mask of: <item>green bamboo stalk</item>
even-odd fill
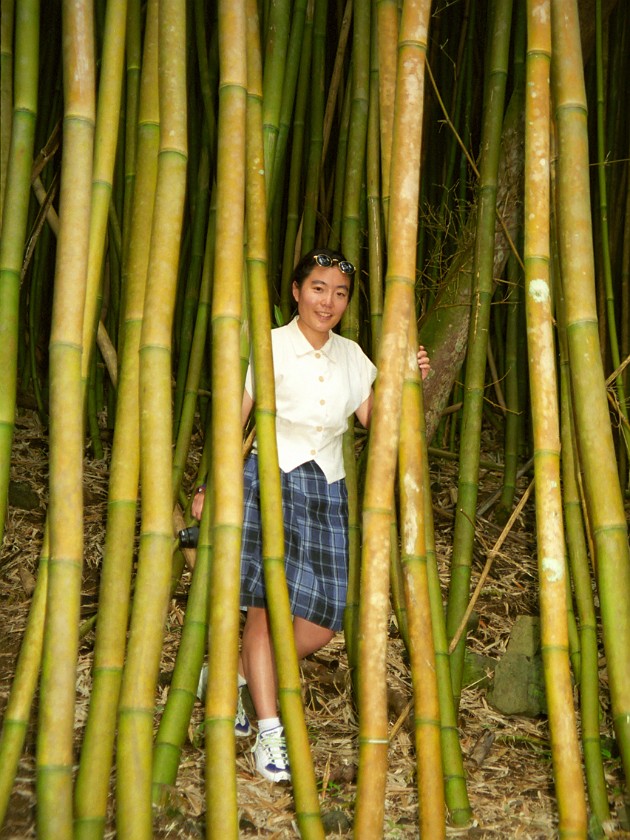
[[[82,467],[83,445],[81,366],[82,330],[88,254],[95,105],[94,98],[94,61],[92,35],[92,3],[65,3],[62,7],[64,90],[64,139],[60,201],[60,226],[57,249],[50,349],[50,550],[46,623],[43,653],[37,749],[37,837],[61,840],[72,837],[72,781],[75,689],[80,610],[83,533]]]
[[[630,672],[627,653],[630,648],[630,612],[618,606],[630,603],[630,563],[626,522],[618,476],[597,333],[597,314],[595,301],[591,211],[590,207],[586,109],[577,8],[574,0],[552,0],[552,68],[558,130],[558,222],[560,234],[560,251],[566,306],[567,335],[577,434],[588,510],[595,544],[598,587],[614,724],[626,779],[630,779]]]
[[[189,362],[184,389],[182,408],[173,461],[173,487],[174,495],[181,489],[197,408],[197,400],[204,359],[210,313],[212,280],[211,272],[214,263],[215,229],[215,207],[216,195],[213,189],[208,223],[200,288]]]
[[[213,161],[216,154],[216,118],[213,97],[213,90],[210,77],[210,64],[208,58],[208,49],[205,36],[204,16],[206,3],[202,0],[195,0],[194,9],[197,50],[197,59],[199,66],[200,85],[208,135],[208,144]]]
[[[39,562],[37,580],[30,607],[26,629],[22,641],[9,696],[3,717],[2,728],[0,735],[0,828],[4,823],[7,815],[10,797],[14,783],[27,732],[32,704],[37,685],[42,654],[48,577],[49,550],[48,529],[46,524]]]
[[[155,741],[152,770],[152,800],[155,805],[168,805],[168,790],[175,785],[183,745],[186,739],[196,695],[197,687],[206,649],[208,598],[212,552],[210,529],[210,517],[206,517],[202,524],[204,531],[200,530],[198,547],[189,590],[182,632],[167,700],[160,722]],[[206,490],[206,500],[211,509],[212,489],[210,485]]]
[[[342,249],[346,257],[355,265],[357,271],[355,283],[359,281],[361,260],[360,208],[367,132],[367,110],[369,74],[370,12],[369,4],[355,4],[353,26],[353,58],[351,80],[351,96],[348,100],[349,112],[348,122],[344,120],[343,127],[347,126],[347,147],[341,146],[345,154],[345,162],[341,160],[339,174],[343,174],[343,187],[341,193],[343,197],[343,214],[341,224]],[[341,335],[355,341],[359,341],[359,304],[361,296],[358,292],[352,297],[341,322]],[[344,435],[344,447],[351,452],[354,447],[354,424],[350,424]],[[351,465],[346,477],[347,486],[351,484],[355,486],[357,481],[356,468]],[[348,588],[350,604],[354,601],[357,590]],[[349,521],[356,522],[357,510],[349,510]],[[354,565],[359,561],[359,554],[355,552],[349,561]],[[348,614],[348,627],[353,628],[352,614]],[[354,640],[350,640],[351,653],[355,648]],[[353,499],[358,494],[352,490]]]
[[[468,602],[479,473],[479,450],[485,378],[487,339],[493,285],[494,243],[498,168],[509,51],[512,1],[500,0],[493,7],[487,92],[484,103],[477,229],[473,261],[474,293],[468,343],[458,485],[458,497],[453,544],[453,559],[447,609],[447,627],[450,638],[456,632]],[[455,698],[458,704],[461,688],[465,646],[464,637],[451,655],[451,671]]]
[[[125,49],[126,61],[125,86],[125,127],[124,150],[124,190],[122,220],[123,241],[121,262],[123,273],[127,264],[130,241],[132,204],[137,164],[137,138],[138,118],[141,78],[141,57],[142,59],[140,0],[127,0],[126,45]],[[121,321],[124,316],[124,300],[119,310]]]
[[[124,309],[120,340],[120,366],[115,425],[111,459],[104,555],[102,564],[93,669],[93,683],[75,790],[75,838],[103,837],[116,727],[117,711],[126,644],[135,531],[138,481],[140,472],[139,434],[139,355],[155,193],[159,142],[159,114],[157,68],[157,3],[151,3],[147,10],[137,128],[138,169],[134,176],[134,201],[130,213],[129,251],[123,268],[124,284]]]
[[[160,145],[156,191],[140,349],[140,443],[142,492],[142,526],[138,567],[127,654],[120,695],[117,752],[117,826],[120,837],[152,837],[151,786],[151,760],[154,696],[171,581],[172,537],[172,491],[171,338],[186,179],[187,150],[186,135],[186,25],[185,4],[180,0],[164,0],[159,4],[158,27],[158,77],[160,128]]]
[[[605,140],[605,117],[603,52],[602,17],[601,0],[597,0],[595,7],[596,35],[596,74],[597,96],[597,165],[598,202],[600,230],[602,272],[606,296],[607,330],[613,369],[618,369],[621,361],[617,329],[617,318],[615,307],[610,247],[610,234],[608,222],[608,205],[605,162],[607,154]],[[626,448],[626,453],[630,455],[630,430],[623,377],[617,376],[615,382],[619,406],[622,417],[620,432]]]
[[[350,66],[347,79],[337,134],[334,186],[329,233],[327,239],[328,248],[340,250],[341,246],[341,236],[344,200],[345,168],[346,170],[348,136],[352,98],[352,66]]]
[[[7,174],[9,161],[9,150],[12,131],[13,107],[13,47],[15,0],[6,0],[0,9],[0,231],[2,230],[3,212]]]
[[[451,686],[449,649],[435,544],[430,481],[430,475],[426,471],[424,477],[425,485],[424,490],[425,508],[424,513],[428,584],[431,604],[432,633],[434,641],[436,671],[438,688],[441,726],[441,745],[446,805],[452,822],[456,825],[466,825],[472,817],[472,811],[468,797],[463,760],[459,736],[457,711]]]
[[[11,455],[16,404],[18,358],[20,281],[26,234],[27,219],[30,193],[30,175],[33,152],[37,106],[39,35],[39,3],[34,0],[23,0],[17,4],[15,18],[15,113],[12,119],[7,119],[12,147],[5,163],[0,161],[6,174],[6,181],[0,194],[0,199],[12,210],[1,223],[0,242],[0,393],[0,518],[0,545],[3,537],[7,511]],[[4,71],[8,69],[8,57],[4,53],[11,41],[13,31],[6,31],[12,22],[11,5],[5,10],[3,2],[2,15],[3,78],[1,87],[5,87]],[[7,153],[5,128],[7,93],[2,90],[2,140],[3,156]],[[8,72],[9,81],[13,81],[13,72]]]
[[[212,484],[222,492],[215,494],[212,516],[214,554],[222,560],[213,566],[209,618],[208,689],[206,701],[206,831],[209,838],[236,838],[238,834],[236,792],[234,718],[237,700],[237,668],[239,628],[240,546],[242,523],[242,468],[240,347],[244,230],[247,77],[246,56],[247,27],[245,2],[233,3],[222,0],[219,4],[219,47],[220,69],[218,137],[216,243],[212,316],[212,391],[218,398],[212,400]],[[211,515],[204,505],[204,516]]]
[[[416,359],[417,335],[415,319],[411,319],[407,369],[403,389],[401,426],[399,452],[399,476],[401,520],[401,560],[404,572],[412,681],[413,685],[415,736],[420,825],[420,836],[441,839],[446,835],[443,775],[441,753],[441,735],[440,712],[427,568],[424,488],[427,484],[428,456],[424,432],[422,387]]]
[[[587,821],[568,650],[566,569],[560,474],[560,443],[550,280],[550,193],[549,170],[550,144],[550,106],[551,24],[545,0],[528,0],[525,117],[525,233],[524,241],[525,294],[534,454],[534,471],[536,490],[536,527],[540,594],[541,644],[551,742],[553,770],[558,805],[560,837],[587,837]]]
[[[93,355],[102,294],[101,287],[114,168],[118,138],[118,121],[121,105],[125,39],[125,30],[127,15],[127,0],[110,0],[107,5],[103,36],[103,51],[101,56],[94,147],[94,160],[90,228],[90,242],[83,333],[82,377],[86,387]]]
[[[279,122],[273,158],[272,172],[268,174],[267,208],[270,213],[285,173],[284,163],[297,87],[300,64],[300,59],[304,45],[304,36],[307,8],[307,0],[296,0],[293,6],[291,26],[282,86],[282,95],[278,118]],[[271,128],[269,128],[269,138],[271,141]]]
[[[516,482],[520,441],[520,433],[522,426],[520,418],[523,408],[520,397],[518,369],[522,358],[518,353],[518,333],[521,308],[521,273],[515,258],[511,257],[508,261],[508,281],[511,285],[506,300],[507,308],[505,350],[505,392],[507,408],[505,419],[504,454],[504,471],[501,498],[496,511],[497,520],[506,523],[513,505],[516,488]]]
[[[313,25],[312,63],[311,68],[309,112],[310,124],[305,188],[300,251],[303,255],[315,246],[316,236],[317,209],[321,172],[323,141],[325,58],[326,53],[328,0],[316,0],[315,5]]]
[[[271,0],[269,13],[265,51],[263,90],[264,165],[267,187],[270,186],[273,175],[283,92],[283,80],[286,80],[286,59],[289,36],[291,2],[287,0]]]
[[[367,190],[369,301],[372,355],[374,359],[378,359],[382,322],[383,294],[383,243],[382,206],[380,188],[381,169],[380,171],[379,90],[378,38],[380,34],[376,26],[376,5],[372,4],[372,9],[368,114],[366,169]]]
[[[359,3],[354,6],[353,30],[352,100],[348,132],[348,143],[346,159],[343,199],[343,213],[341,239],[343,253],[357,268],[357,281],[360,277],[361,247],[360,210],[366,146],[370,63],[370,5],[366,3]],[[341,326],[341,335],[356,341],[359,335],[359,311],[360,295],[356,293],[351,300],[344,314]]]
[[[307,13],[298,79],[293,127],[291,156],[287,197],[286,223],[284,241],[280,298],[281,312],[286,323],[288,321],[293,305],[291,289],[291,274],[296,261],[296,252],[300,250],[297,240],[300,214],[300,192],[302,165],[305,145],[304,139],[306,110],[310,105],[310,79],[313,33],[313,2],[308,2]]]
[[[398,522],[394,511],[392,511],[390,530],[390,592],[391,604],[396,618],[397,628],[407,650],[410,646],[404,583],[402,559],[399,549],[399,543]]]
[[[563,499],[567,548],[579,620],[580,650],[580,672],[579,676],[581,732],[587,788],[592,815],[599,823],[600,828],[610,818],[603,764],[600,734],[599,671],[598,635],[591,574],[584,530],[582,507],[577,480],[578,467],[568,364],[561,282],[557,277],[558,303],[557,308],[559,327],[561,398],[561,459]]]
[[[174,399],[174,425],[176,437],[179,437],[179,432],[186,380],[186,373],[189,365],[204,262],[204,256],[208,226],[208,210],[210,194],[210,165],[208,144],[204,141],[200,156],[195,188],[196,193],[191,230],[191,257],[187,268],[184,294],[181,303],[181,314],[178,332],[178,355]],[[173,488],[175,500],[179,490],[179,482],[175,482]]]
[[[405,362],[407,356],[409,323],[414,314],[415,265],[424,71],[428,27],[431,2],[405,3],[400,32],[391,179],[392,195],[388,241],[389,261],[379,373],[371,424],[371,443],[368,457],[363,516],[363,560],[360,611],[358,693],[359,703],[359,761],[354,836],[360,838],[382,837],[387,757],[386,646],[389,605],[389,530],[394,499],[394,485]]]

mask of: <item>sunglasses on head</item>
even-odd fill
[[[317,254],[312,257],[317,263],[317,264],[323,267],[330,267],[337,264],[340,271],[345,274],[350,275],[355,274],[355,266],[350,262],[346,260],[340,260],[331,257],[325,254]]]

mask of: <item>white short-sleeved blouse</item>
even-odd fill
[[[272,345],[276,398],[276,426],[279,466],[286,473],[311,459],[320,466],[329,484],[345,476],[342,449],[342,436],[348,426],[348,419],[368,397],[376,375],[376,367],[355,342],[330,331],[328,342],[320,349],[313,348],[298,326],[296,318],[285,326],[272,330]],[[255,399],[251,364],[245,382],[245,390]]]

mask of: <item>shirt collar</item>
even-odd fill
[[[299,316],[296,316],[290,323],[292,343],[295,352],[297,356],[301,356],[316,352],[321,353],[334,362],[338,361],[336,334],[330,330],[327,342],[320,348],[316,350],[306,338],[300,329],[297,323]]]

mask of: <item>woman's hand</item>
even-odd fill
[[[191,509],[191,513],[194,518],[200,521],[205,500],[205,486],[199,486],[197,489],[192,500]]]
[[[427,376],[431,370],[430,359],[426,350],[423,345],[420,345],[417,354],[417,362],[421,375],[423,381]]]

